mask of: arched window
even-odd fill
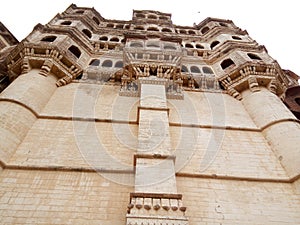
[[[193,30],[189,30],[188,33],[191,34],[196,34]]]
[[[106,25],[106,27],[113,28],[114,26],[115,25],[110,23]]]
[[[249,53],[247,54],[250,59],[257,60],[261,60],[261,58],[255,54],[251,53]]]
[[[61,25],[71,25],[72,22],[70,21],[65,21],[61,22]]]
[[[112,67],[112,61],[110,60],[105,60],[102,64],[103,67]]]
[[[146,30],[151,31],[159,31],[158,28],[154,27],[150,27]]]
[[[190,68],[192,73],[201,73],[199,68],[196,66],[191,66],[191,68]]]
[[[99,66],[100,64],[100,60],[98,59],[95,59],[91,60],[91,61],[89,65],[94,66]]]
[[[232,36],[232,39],[237,40],[241,40],[243,39],[237,36]]]
[[[192,44],[188,43],[186,43],[185,46],[187,48],[194,48],[194,46]]]
[[[148,42],[146,46],[148,47],[155,48],[159,48],[159,46],[160,48],[159,43],[155,42],[149,42],[149,44]]]
[[[184,65],[182,65],[181,68],[181,72],[188,72],[188,70],[186,66]]]
[[[205,47],[200,44],[196,44],[196,48],[199,49],[205,49],[203,48]]]
[[[81,52],[79,48],[73,45],[69,47],[68,50],[74,55],[78,58],[80,58],[81,54]]]
[[[222,22],[218,23],[221,25],[219,26],[227,27],[227,24],[226,24]]]
[[[157,19],[157,16],[150,14],[149,16],[148,14],[148,19]]]
[[[100,24],[100,21],[97,19],[99,18],[93,17],[93,21],[98,25]]]
[[[112,42],[119,42],[119,39],[117,37],[113,37],[109,40]]]
[[[159,19],[162,20],[168,20],[168,17],[164,16],[160,16]]]
[[[118,61],[117,63],[116,61],[115,67],[118,68],[122,68],[123,66],[123,62],[122,61]]]
[[[176,47],[173,45],[169,44],[165,44],[164,47],[164,49],[169,50],[167,49],[172,50],[176,50]]]
[[[52,42],[58,37],[54,36],[48,36],[44,37],[41,41],[46,42]]]
[[[226,59],[222,61],[221,66],[223,70],[233,65],[235,65],[235,63],[230,59]]]
[[[85,13],[84,12],[83,10],[78,10],[74,13],[81,14]]]
[[[202,69],[203,73],[208,74],[213,74],[213,72],[211,68],[204,66]]]
[[[140,26],[138,26],[133,29],[137,30],[144,30],[144,27]]]
[[[212,49],[217,46],[220,42],[218,41],[213,41],[210,46],[211,50]]]
[[[106,36],[102,36],[98,39],[101,41],[107,41],[108,39],[108,37]]]
[[[138,18],[145,18],[145,15],[140,13],[137,13],[136,16]]]
[[[117,23],[116,28],[121,29],[123,29],[124,25],[122,24],[118,24]]]
[[[168,28],[164,28],[163,27],[162,32],[171,32],[173,31]]]
[[[179,30],[179,33],[182,34],[186,34],[186,31],[184,30]]]
[[[83,29],[82,32],[89,38],[93,37],[92,36],[92,33],[87,29]]]
[[[208,32],[209,30],[210,29],[206,26],[201,29],[201,33],[204,34]]]
[[[143,46],[143,44],[139,42],[131,42],[130,45],[130,47],[135,47],[142,48]]]

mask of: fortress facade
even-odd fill
[[[0,23],[0,224],[67,224],[138,225],[265,224],[300,224],[300,125],[299,121],[300,103],[298,76],[289,70],[284,70],[267,52],[266,48],[258,43],[230,20],[210,18],[192,26],[180,26],[172,23],[171,14],[148,10],[133,10],[132,21],[104,19],[94,8],[78,7],[72,3],[63,13],[58,14],[46,25],[38,24],[26,38],[20,42]]]

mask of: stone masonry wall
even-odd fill
[[[291,184],[285,183],[261,182],[251,182],[236,180],[199,179],[183,177],[177,177],[178,191],[184,195],[183,200],[188,209],[186,214],[189,219],[189,224],[197,225],[200,224],[229,224],[247,224],[251,225],[260,224],[276,225],[281,224],[300,224],[300,208],[299,210],[300,199],[299,192],[296,193]]]
[[[22,170],[5,170],[0,173],[0,224],[59,224],[63,225],[68,224],[82,224],[121,225],[125,224],[125,215],[128,202],[128,194],[132,191],[131,187],[115,183],[103,178],[100,174],[96,173],[46,171],[32,170],[34,171]],[[132,179],[131,175],[122,175],[124,180]]]

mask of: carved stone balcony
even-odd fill
[[[277,62],[270,64],[254,63],[248,62],[238,67],[233,67],[227,68],[227,74],[224,76],[219,78],[219,81],[222,87],[231,95],[239,100],[243,99],[240,92],[249,88],[252,92],[259,91],[259,86],[263,86],[268,88],[272,92],[280,97],[284,94],[289,81],[284,75],[283,72]]]
[[[7,62],[10,79],[14,79],[21,74],[27,73],[31,68],[40,68],[40,75],[46,76],[50,71],[56,75],[59,80],[57,81],[56,85],[61,86],[71,82],[74,79],[82,72],[81,65],[77,64],[74,56],[65,52],[60,51],[57,47],[53,46],[38,44],[40,45],[35,44],[22,42],[15,48],[7,58]]]

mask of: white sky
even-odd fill
[[[72,3],[84,7],[94,7],[104,18],[113,19],[130,20],[132,16],[132,10],[136,9],[140,10],[145,9],[155,10],[172,14],[173,24],[192,26],[194,22],[198,23],[209,17],[213,17],[232,20],[238,26],[242,29],[248,31],[249,35],[261,45],[265,45],[270,55],[277,60],[283,69],[290,69],[300,76],[300,63],[297,53],[300,53],[300,45],[298,35],[299,32],[300,14],[297,0],[269,0],[254,0],[250,1],[236,0],[186,0],[182,1],[174,0],[91,0],[28,0],[24,1],[20,0],[8,0],[2,2],[0,8],[0,20],[15,36],[20,41],[28,35],[37,23],[46,24],[58,13],[62,12]]]

